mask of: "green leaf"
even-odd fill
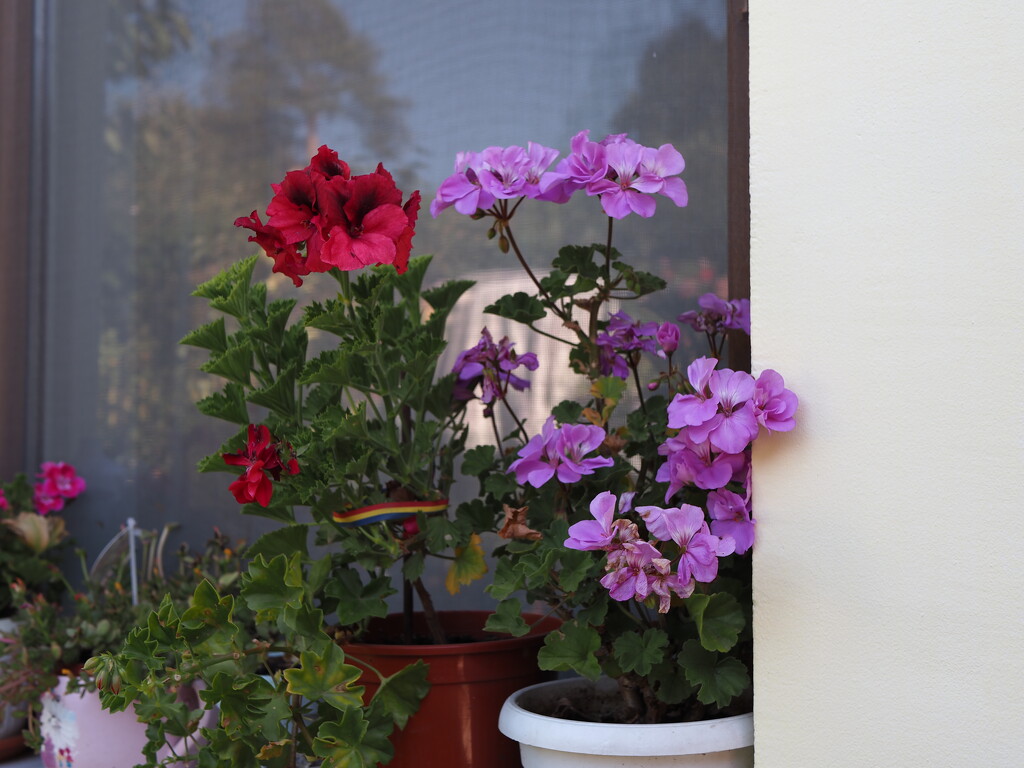
[[[295,397],[296,365],[291,365],[280,373],[269,387],[251,390],[246,399],[253,404],[266,408],[286,419],[295,415]]]
[[[569,424],[578,423],[582,415],[583,407],[580,403],[573,401],[566,400],[561,402],[552,409],[552,414],[558,423],[563,424]]]
[[[224,318],[219,316],[216,320],[201,326],[188,333],[179,343],[183,345],[188,345],[206,349],[214,352],[221,353],[227,350],[227,342]]]
[[[288,557],[297,552],[301,554],[303,559],[308,558],[308,548],[307,544],[309,528],[308,524],[296,524],[268,532],[255,541],[247,551],[247,556],[252,559],[259,555],[263,556],[264,560],[269,561],[279,555]]]
[[[600,269],[594,261],[594,256],[597,251],[597,246],[566,245],[560,249],[557,256],[551,264],[557,269],[569,273],[576,273],[584,277],[595,279],[599,277]]]
[[[320,654],[311,650],[301,653],[298,667],[286,670],[282,673],[288,684],[287,693],[304,696],[311,700],[321,699],[342,712],[351,708],[362,708],[364,687],[353,685],[363,673],[358,667],[346,664],[344,652],[334,642],[328,642],[323,645]]]
[[[525,580],[518,569],[514,567],[511,561],[507,558],[501,558],[496,561],[494,577],[491,584],[487,586],[486,591],[493,597],[499,600],[504,600],[523,588],[525,584]]]
[[[323,759],[322,768],[372,768],[389,762],[393,754],[393,748],[389,740],[391,728],[371,728],[361,709],[352,708],[346,711],[339,722],[325,722],[321,725],[313,742],[314,753]]]
[[[567,550],[560,555],[561,567],[558,573],[558,581],[561,588],[568,593],[574,592],[589,574],[594,566],[595,560],[589,551]]]
[[[650,273],[637,270],[621,261],[614,261],[613,266],[624,277],[627,287],[637,296],[643,296],[664,289],[667,284],[664,279]]]
[[[573,670],[590,680],[596,680],[601,675],[601,668],[595,653],[601,646],[600,636],[593,628],[581,626],[574,621],[562,625],[561,629],[550,633],[546,636],[544,645],[538,653],[538,665],[542,670],[555,671]]]
[[[678,664],[674,659],[667,659],[654,666],[648,677],[653,687],[655,694],[659,700],[672,705],[681,703],[692,695],[695,689],[686,679],[683,667]]]
[[[696,594],[686,600],[686,607],[697,628],[701,644],[706,650],[727,652],[735,645],[745,625],[745,619],[741,606],[734,596],[728,593],[722,592],[710,595]]]
[[[466,451],[463,456],[462,473],[467,476],[478,477],[495,468],[495,447],[492,445],[480,445]]]
[[[221,597],[211,582],[205,578],[196,588],[188,608],[181,616],[179,625],[182,636],[189,644],[196,645],[208,639],[221,630],[232,632],[238,628],[231,622],[234,600],[231,594]]]
[[[713,703],[720,707],[727,706],[733,698],[743,692],[751,683],[749,674],[744,664],[734,657],[724,656],[720,657],[717,653],[704,649],[698,640],[688,640],[679,655],[679,662],[683,666],[687,680],[692,684],[699,687],[698,700],[705,704]]]
[[[613,645],[614,657],[624,672],[635,672],[642,676],[648,675],[654,666],[663,660],[668,641],[668,634],[660,629],[651,628],[644,631],[642,635],[635,631],[626,632],[618,636]]]
[[[333,578],[325,587],[325,596],[338,600],[336,608],[338,623],[344,626],[358,623],[370,617],[382,617],[387,615],[388,607],[385,599],[395,591],[391,586],[390,579],[385,576],[373,577],[364,585],[358,572],[354,569],[336,570]]]
[[[519,598],[508,598],[499,603],[494,613],[489,616],[483,628],[487,631],[506,633],[518,637],[527,634],[529,628],[522,616],[522,607]]]
[[[221,376],[231,381],[246,387],[250,385],[250,375],[252,364],[252,348],[247,342],[226,351],[222,354],[212,355],[208,361],[199,367],[202,371]]]
[[[455,552],[455,557],[450,566],[445,582],[446,588],[450,594],[456,594],[463,585],[467,585],[482,577],[488,571],[479,535],[474,533],[465,547],[456,547]]]
[[[299,560],[302,555],[296,554],[289,559],[282,555],[275,556],[269,562],[262,556],[257,556],[250,562],[248,570],[242,577],[241,595],[252,610],[260,612],[275,612],[283,610],[287,606],[297,607],[301,601],[304,593],[303,582]]]
[[[422,298],[429,303],[434,310],[447,315],[455,305],[460,297],[470,288],[474,286],[476,281],[468,280],[453,280],[444,283],[440,286],[423,291]]]
[[[484,488],[486,492],[491,494],[500,499],[506,495],[515,492],[518,487],[514,475],[498,472],[488,474],[484,482]]]
[[[430,689],[428,678],[429,667],[421,658],[383,680],[370,705],[371,711],[379,711],[388,715],[398,727],[404,729],[409,718],[417,712],[422,701]]]
[[[537,299],[524,292],[517,293],[501,297],[498,301],[484,308],[484,312],[511,319],[524,324],[529,324],[539,321],[547,315],[543,304]]]
[[[198,401],[197,406],[200,412],[206,415],[222,419],[236,424],[247,425],[251,423],[245,401],[244,388],[235,382],[229,382],[225,385],[223,393],[216,392]]]

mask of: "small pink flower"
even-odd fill
[[[74,499],[86,489],[86,482],[76,474],[75,466],[62,462],[43,462],[41,466],[42,471],[38,476],[42,481],[42,486],[45,493],[50,496],[59,496],[65,499]]]
[[[2,488],[0,488],[0,510],[10,510],[11,508],[10,502],[7,499]]]
[[[49,493],[45,487],[45,483],[38,483],[33,488],[33,503],[36,510],[40,515],[45,515],[51,512],[59,511],[63,509],[65,503],[65,499],[59,495]]]

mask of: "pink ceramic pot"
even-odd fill
[[[123,768],[143,762],[142,750],[146,743],[146,725],[138,720],[132,710],[113,713],[102,709],[98,693],[89,691],[66,692],[69,677],[61,675],[56,687],[44,695],[39,727],[44,741],[41,757],[44,768]],[[178,755],[192,753],[197,745],[196,739],[188,739],[189,744],[176,743],[166,746],[158,752],[158,759],[170,754],[172,746]],[[195,709],[200,704],[195,688],[185,687],[179,693],[179,698]],[[200,727],[212,727],[216,722],[217,710],[210,710],[204,714]]]

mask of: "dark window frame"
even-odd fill
[[[28,412],[28,397],[33,380],[40,378],[32,363],[42,359],[41,350],[33,346],[31,331],[33,324],[32,286],[43,272],[42,249],[33,235],[33,202],[43,199],[34,188],[32,156],[41,157],[38,144],[41,134],[32,129],[42,90],[38,86],[36,61],[43,53],[41,39],[36,36],[37,14],[45,13],[45,3],[38,0],[5,0],[0,3],[0,230],[4,235],[0,240],[0,479],[7,479],[39,461],[37,441],[32,439],[31,425],[39,422]],[[749,113],[749,46],[747,0],[727,0],[728,176],[728,276],[730,298],[750,298]],[[740,332],[730,341],[730,367],[750,370],[750,339]]]

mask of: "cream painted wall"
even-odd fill
[[[753,363],[755,370],[775,366],[801,398],[799,431],[760,442],[755,454],[755,502],[760,538],[755,556],[756,748],[758,768],[922,767],[995,768],[1024,766],[1024,301],[1024,2],[1014,1],[868,0],[833,2],[750,2]]]

